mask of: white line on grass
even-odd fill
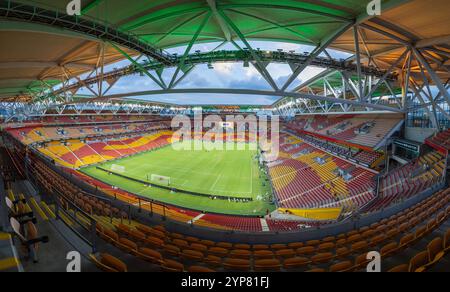
[[[211,186],[210,191],[213,191],[215,187],[216,186],[218,181],[221,179],[222,175],[222,173],[218,176],[217,177],[213,185]]]

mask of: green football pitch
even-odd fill
[[[161,202],[201,211],[227,214],[244,215],[265,215],[267,210],[272,211],[276,208],[270,202],[272,195],[272,190],[265,174],[259,168],[256,149],[250,149],[255,145],[246,144],[245,149],[237,149],[238,144],[227,144],[220,150],[196,150],[192,149],[182,150],[177,149],[171,145],[158,150],[142,153],[129,157],[81,169],[83,173],[113,186],[141,196]],[[158,185],[158,181],[151,181],[152,174],[170,178],[170,188],[179,189],[175,192],[155,186],[150,187],[143,184],[144,180]],[[185,193],[186,191],[216,196],[220,196],[236,198],[252,198],[253,200],[247,202],[217,199]],[[191,142],[184,142],[184,144],[174,144],[180,148],[193,148]],[[104,171],[109,170],[112,174]],[[137,182],[131,179],[142,181]]]

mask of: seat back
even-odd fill
[[[427,247],[428,255],[429,256],[428,258],[429,262],[433,261],[436,257],[443,249],[443,242],[441,238],[439,237],[437,237],[430,242]]]
[[[111,255],[106,253],[104,253],[100,255],[100,262],[104,265],[117,271],[118,272],[127,272],[128,270],[127,266],[125,263]]]
[[[428,252],[426,251],[422,251],[424,252],[421,252],[415,256],[410,260],[409,268],[409,272],[414,272],[418,269],[424,266],[428,263]]]
[[[342,262],[335,264],[331,266],[329,271],[332,272],[349,272],[353,266],[352,262],[350,261],[346,261]]]
[[[261,260],[256,260],[254,265],[255,271],[279,271],[281,267],[281,264],[279,260],[273,259],[263,259]]]
[[[162,269],[167,272],[183,272],[184,270],[184,265],[176,261],[168,259],[165,259],[162,266]]]
[[[216,271],[205,267],[199,266],[191,266],[188,270],[189,273],[215,273]]]
[[[390,273],[405,273],[409,271],[409,268],[407,264],[403,264],[398,266],[397,266],[393,268],[388,271]]]

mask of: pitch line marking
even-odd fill
[[[216,186],[218,181],[221,179],[222,175],[222,173],[218,176],[217,177],[213,185],[211,186],[210,191],[211,191],[215,190],[215,186]]]

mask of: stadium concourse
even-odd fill
[[[136,272],[288,272],[365,272],[378,259],[377,272],[450,272],[450,192],[449,182],[450,121],[449,64],[450,56],[450,13],[446,0],[383,1],[380,15],[370,15],[366,1],[245,1],[144,1],[96,0],[84,1],[78,14],[70,16],[66,1],[0,1],[1,46],[0,51],[0,271],[22,272],[65,271],[71,266],[75,271]],[[196,100],[201,96],[209,98],[205,104]],[[67,259],[80,257],[68,266]],[[412,18],[412,11],[422,11]]]

